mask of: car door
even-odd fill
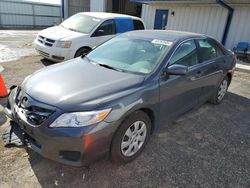
[[[190,109],[198,103],[198,98],[201,92],[202,84],[198,78],[200,73],[200,69],[198,66],[198,57],[196,44],[194,40],[186,40],[179,45],[176,49],[168,62],[168,67],[177,64],[184,65],[188,67],[188,74],[180,76],[170,75],[164,76],[160,78],[160,119],[163,124]]]
[[[92,35],[91,37],[93,40],[94,46],[97,46],[101,44],[115,36],[116,32],[115,23],[116,22],[112,19],[104,21],[101,25],[100,23],[100,25],[95,31]]]
[[[199,65],[201,68],[201,75],[199,79],[203,82],[203,85],[201,94],[199,99],[201,103],[205,102],[212,95],[213,95],[216,90],[221,79],[222,79],[223,73],[222,67],[225,62],[224,56],[225,56],[223,52],[214,40],[207,38],[203,38],[205,39],[197,39],[198,50],[199,60]]]

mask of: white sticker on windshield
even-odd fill
[[[161,40],[157,39],[154,39],[152,42],[152,43],[162,45],[171,46],[173,43],[174,42]]]

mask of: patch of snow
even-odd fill
[[[0,63],[10,61],[16,60],[24,56],[32,55],[36,54],[36,52],[34,48],[29,48],[25,47],[19,48],[8,48],[7,46],[0,44]]]

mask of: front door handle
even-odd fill
[[[201,77],[202,75],[202,71],[198,71],[195,76],[197,78]]]

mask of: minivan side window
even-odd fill
[[[198,64],[198,58],[196,45],[194,40],[190,40],[181,44],[176,50],[170,60],[170,65],[176,64],[183,65],[190,67],[194,65]]]
[[[98,27],[93,35],[94,36],[100,36],[111,35],[115,34],[115,21],[113,20],[107,20],[105,21]]]
[[[143,23],[139,20],[133,20],[134,30],[144,30],[145,29]]]
[[[197,39],[200,49],[199,47],[201,62],[202,62],[216,58],[224,55],[223,51],[220,48],[216,43],[217,42],[207,39],[199,39],[198,41]]]

